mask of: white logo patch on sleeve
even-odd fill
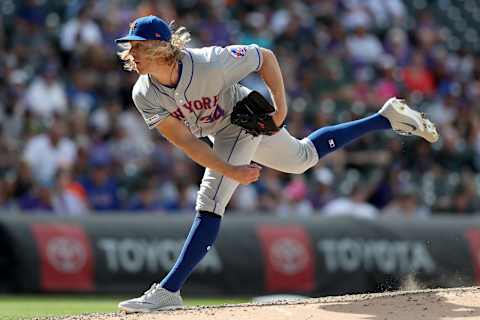
[[[160,118],[160,116],[158,115],[154,115],[148,118],[145,118],[145,120],[147,124],[147,125],[151,125],[157,122]]]
[[[234,46],[230,48],[229,51],[232,56],[237,59],[241,58],[245,56],[247,51],[247,47],[243,46]]]

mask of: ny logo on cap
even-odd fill
[[[333,139],[329,139],[328,141],[330,148],[335,148],[336,144],[335,146],[335,141]]]

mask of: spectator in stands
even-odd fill
[[[372,205],[367,202],[370,192],[369,187],[357,184],[352,190],[348,197],[340,197],[333,200],[329,202],[322,208],[321,213],[325,216],[348,216],[365,219],[375,219],[378,215],[378,210]]]
[[[173,163],[171,167],[171,171],[169,174],[169,181],[166,181],[162,187],[162,193],[163,195],[162,200],[164,207],[167,211],[172,212],[183,210],[185,211],[190,210],[195,203],[196,195],[198,188],[195,183],[196,176],[195,167],[191,166],[185,155],[175,151]]]
[[[365,6],[368,11],[373,17],[374,22],[376,27],[382,29],[390,25],[402,25],[403,22],[406,16],[406,8],[401,0],[391,0],[387,1],[381,0],[365,0],[361,2],[363,2]]]
[[[373,91],[372,98],[372,104],[377,105],[381,104],[381,101],[384,101],[390,97],[395,96],[400,96],[400,91],[398,85],[398,81],[395,77],[396,70],[395,66],[395,62],[393,57],[387,54],[381,56],[377,62],[377,66],[379,73],[379,75],[374,84],[372,90]]]
[[[333,173],[329,168],[325,166],[326,167],[319,167],[315,168],[313,173],[315,182],[310,186],[309,191],[309,200],[315,210],[319,210],[329,202],[335,198],[335,192],[332,187],[333,187],[335,177]]]
[[[475,169],[474,158],[474,151],[471,145],[466,144],[464,139],[454,127],[450,126],[445,126],[443,130],[444,134],[443,145],[442,149],[436,152],[436,160],[443,168],[454,173],[459,172],[464,168],[469,168],[473,171]]]
[[[385,51],[394,58],[394,64],[398,67],[403,67],[407,65],[410,60],[411,52],[411,45],[408,40],[408,36],[405,30],[397,27],[388,30],[385,41]]]
[[[341,2],[346,9],[343,15],[341,20],[344,27],[349,31],[354,30],[359,27],[368,28],[372,27],[372,19],[367,7],[365,5],[365,1],[353,0],[341,0]]]
[[[191,181],[185,180],[180,178],[177,179],[175,184],[178,196],[177,197],[176,206],[175,210],[179,210],[184,212],[188,212],[192,208],[195,203],[196,195],[198,190],[197,186],[192,184]]]
[[[451,93],[450,93],[443,97],[438,97],[433,101],[429,104],[427,112],[428,112],[434,122],[439,126],[451,125],[457,117],[458,110],[455,108],[458,104],[458,97],[456,97]]]
[[[355,28],[355,30],[353,34],[347,37],[346,42],[346,47],[349,53],[351,59],[354,64],[362,65],[367,64],[372,64],[376,62],[383,53],[383,47],[377,36],[368,32],[365,25],[360,25]]]
[[[450,208],[449,207],[449,212],[456,214],[475,214],[480,212],[480,203],[478,195],[475,190],[475,186],[473,181],[466,181],[458,185],[456,189],[455,189]]]
[[[122,209],[122,205],[120,201],[118,185],[115,177],[110,174],[111,166],[111,160],[108,155],[100,153],[98,154],[92,154],[89,162],[89,166],[91,169],[89,175],[81,181],[82,185],[86,192],[90,208],[96,211],[112,211]]]
[[[26,94],[26,100],[27,108],[32,111],[34,115],[42,118],[45,120],[50,120],[54,114],[61,115],[65,114],[67,111],[67,98],[64,86],[58,74],[58,67],[53,64],[47,64],[42,71],[40,76],[36,77],[27,89]]]
[[[303,176],[297,175],[288,183],[283,191],[283,196],[276,212],[281,216],[301,216],[305,217],[313,214],[313,208],[311,204],[307,198],[307,186]]]
[[[244,213],[252,213],[258,210],[259,200],[259,196],[255,187],[256,186],[249,184],[251,185],[242,185],[238,187],[231,200],[229,204],[229,211],[240,211]]]
[[[76,70],[72,70],[70,77],[71,81],[68,91],[68,96],[71,103],[71,109],[87,114],[94,110],[97,104],[96,96],[94,91],[95,81],[95,75],[90,71],[83,68],[77,68]]]
[[[240,36],[239,43],[243,44],[247,44],[256,43],[261,47],[270,48],[272,47],[272,38],[271,33],[266,26],[267,21],[265,15],[260,12],[251,12],[246,17],[246,22],[247,28],[242,30],[242,35]]]
[[[52,206],[55,213],[59,215],[70,216],[87,214],[89,210],[87,200],[87,195],[85,190],[81,184],[73,180],[73,178],[69,169],[60,169],[56,175],[56,184],[52,196]]]
[[[231,24],[227,23],[224,18],[226,13],[224,8],[222,5],[218,5],[210,4],[210,9],[206,12],[207,16],[207,19],[202,20],[198,27],[199,36],[202,43],[209,43],[213,45],[224,46],[231,44]]]
[[[91,6],[87,3],[82,7],[80,8],[77,15],[67,21],[62,27],[60,33],[60,43],[61,47],[65,52],[70,53],[84,46],[101,45],[102,43],[102,34],[98,25],[91,16]]]
[[[149,178],[143,178],[138,184],[135,188],[135,193],[133,197],[128,205],[127,209],[131,211],[142,212],[140,211],[157,212],[155,213],[162,212],[163,206],[158,196],[155,186],[156,181],[153,176]]]
[[[402,78],[408,91],[413,92],[421,93],[427,97],[432,97],[434,93],[435,89],[435,85],[433,75],[431,71],[426,67],[425,62],[425,56],[421,52],[417,51],[413,53],[413,54],[411,63],[407,67],[402,70]]]
[[[68,168],[72,166],[76,157],[76,145],[66,136],[65,129],[65,125],[61,118],[57,118],[50,123],[47,133],[37,135],[31,138],[27,143],[23,152],[23,159],[29,166],[32,172],[33,177],[36,182],[46,186],[53,186],[55,175],[58,169],[62,167]]]
[[[129,135],[127,130],[119,123],[117,123],[112,130],[108,144],[109,153],[110,153],[114,161],[120,165],[123,170],[133,170],[138,171],[142,169],[147,158],[148,154],[145,144]]]
[[[30,213],[52,213],[53,209],[51,191],[49,187],[45,185],[37,184],[25,194],[18,200],[19,208],[23,211]]]
[[[382,211],[382,216],[388,218],[396,217],[397,218],[427,218],[430,214],[429,209],[419,204],[418,196],[418,192],[412,187],[407,187],[394,197],[393,201],[386,207]]]
[[[275,212],[281,199],[282,195],[283,185],[281,179],[282,173],[265,167],[262,171],[262,178],[256,185],[258,192],[259,197],[258,204],[258,209],[268,213]]]
[[[415,36],[416,37],[417,45],[419,50],[423,50],[427,52],[433,49],[435,45],[436,45],[440,38],[440,33],[439,35],[440,28],[437,24],[431,11],[432,10],[420,10],[417,15],[417,20]]]
[[[27,105],[25,92],[27,87],[28,76],[26,72],[19,70],[12,70],[9,74],[6,86],[8,88],[7,92],[2,93],[0,89],[0,96],[3,97],[2,102],[0,102],[0,123],[6,140],[17,148],[19,148],[26,134],[28,135],[26,116]],[[13,155],[16,153],[10,153]]]

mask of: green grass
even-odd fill
[[[127,297],[89,296],[46,295],[0,295],[0,320],[30,319],[34,317],[43,317],[50,316],[71,315],[84,313],[105,312],[117,312],[117,303]],[[227,304],[248,302],[248,299],[242,298],[187,298],[185,300],[185,304],[190,306]]]

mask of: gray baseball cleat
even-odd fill
[[[385,117],[389,120],[392,127],[395,132],[402,135],[417,135],[432,143],[436,142],[438,140],[439,136],[435,126],[429,119],[427,119],[425,114],[416,111],[412,109],[401,100],[394,97],[392,97],[385,103],[378,113]]]
[[[141,312],[145,313],[162,310],[176,309],[183,306],[183,301],[180,295],[179,291],[175,292],[171,292],[161,287],[160,284],[156,283],[140,297],[123,301],[118,304],[118,308],[128,313]]]

